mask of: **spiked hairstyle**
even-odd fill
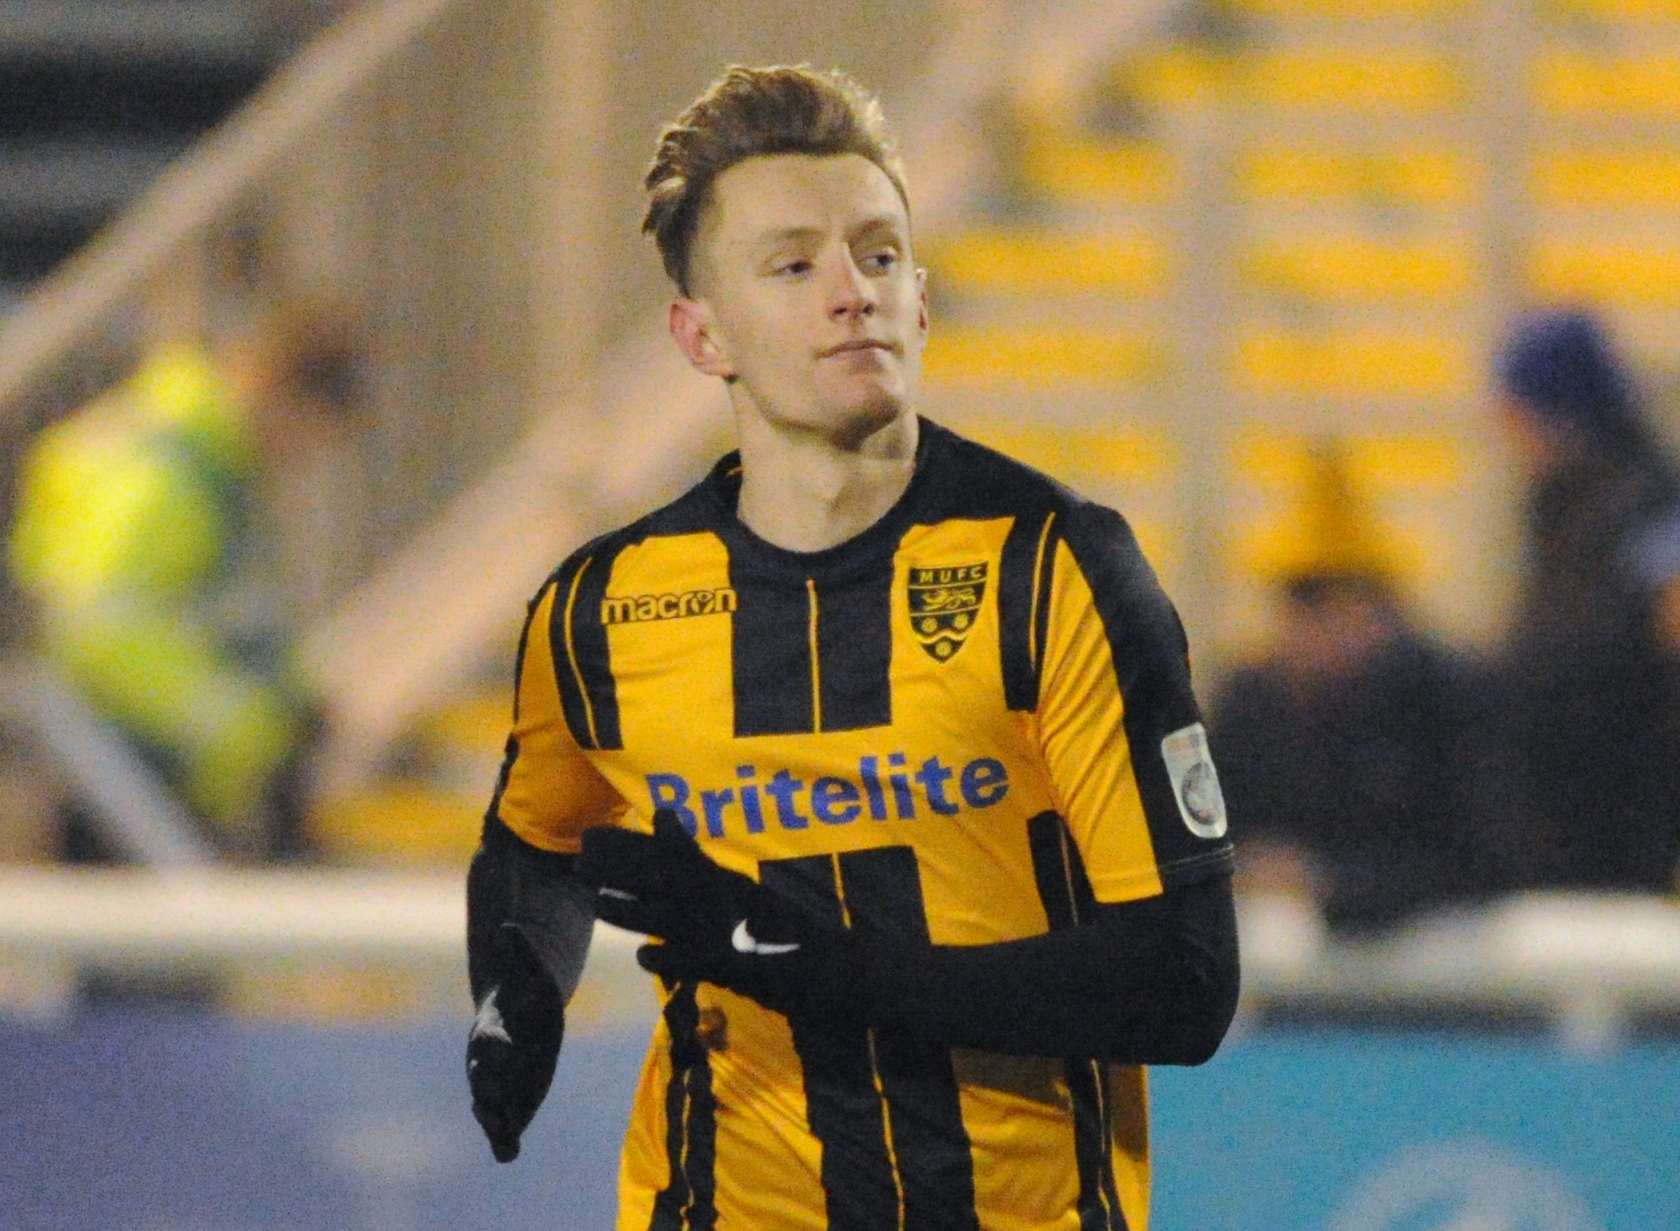
[[[664,130],[644,183],[650,198],[642,229],[654,237],[667,273],[685,297],[691,293],[691,249],[715,179],[731,166],[757,156],[792,153],[821,156],[857,154],[871,161],[888,176],[908,210],[904,173],[895,139],[888,128],[878,99],[847,74],[838,70],[820,71],[801,65],[755,68],[733,65]]]

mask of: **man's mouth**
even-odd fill
[[[825,349],[819,352],[819,357],[824,358],[857,351],[879,350],[891,353],[893,348],[887,342],[873,339],[854,339]]]

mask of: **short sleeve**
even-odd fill
[[[533,600],[521,635],[516,664],[514,718],[503,764],[489,812],[527,843],[542,849],[575,854],[584,828],[610,822],[626,805],[593,765],[571,735],[563,714],[552,635],[557,586],[552,580]]]
[[[1060,811],[1082,855],[1097,900],[1112,903],[1153,896],[1169,887],[1229,871],[1232,859],[1223,799],[1191,683],[1187,644],[1180,621],[1122,517],[1100,506],[1080,504],[1058,519],[1037,713],[1042,748]]]

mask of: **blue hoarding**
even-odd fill
[[[260,1025],[163,1012],[104,1012],[47,1023],[0,1023],[0,1226],[10,1231],[422,1231],[484,1227],[507,1231],[597,1231],[610,1227],[617,1148],[643,1038],[641,1030],[569,1038],[553,1091],[516,1164],[493,1165],[467,1110],[461,1066],[465,1020],[388,1029]],[[1156,1150],[1154,1231],[1613,1231],[1680,1227],[1680,1047],[1639,1046],[1594,1058],[1563,1053],[1539,1041],[1499,1041],[1460,1036],[1296,1031],[1241,1038],[1201,1070],[1156,1070],[1152,1079]]]

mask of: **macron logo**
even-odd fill
[[[677,593],[649,594],[626,596],[609,596],[603,599],[600,610],[602,623],[606,625],[685,618],[735,612],[738,608],[738,596],[734,588],[722,587]]]
[[[801,946],[797,943],[780,943],[759,941],[751,934],[747,920],[743,918],[739,921],[734,929],[731,938],[733,947],[738,953],[765,956],[781,955],[797,951]]]

